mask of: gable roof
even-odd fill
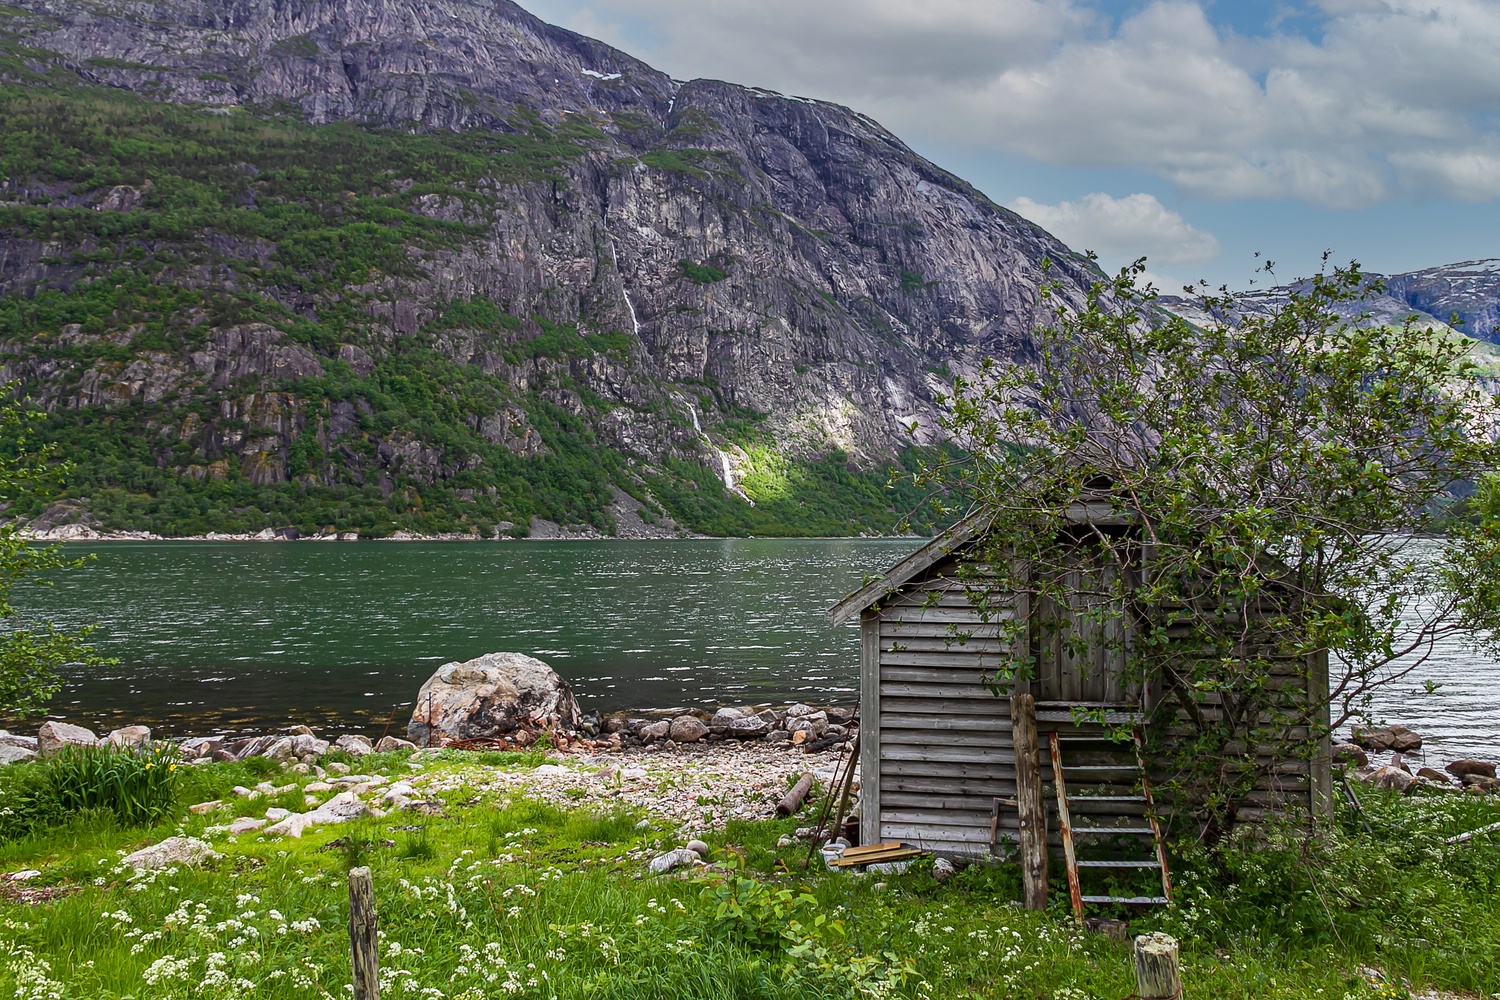
[[[982,513],[969,516],[932,540],[876,578],[835,605],[828,613],[831,624],[840,626],[854,619],[865,609],[894,592],[980,535],[990,522],[990,518]]]

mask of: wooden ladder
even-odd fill
[[[1171,903],[1172,887],[1160,826],[1157,820],[1139,732],[1134,735],[1136,771],[1140,784],[1141,794],[1073,796],[1067,794],[1065,770],[1081,778],[1091,774],[1101,778],[1106,772],[1118,774],[1129,769],[1114,765],[1065,765],[1060,748],[1063,742],[1108,742],[1108,737],[1061,737],[1054,731],[1049,734],[1049,745],[1060,828],[1073,911],[1077,922],[1083,923],[1085,904],[1167,905]],[[1154,869],[1160,872],[1162,896],[1111,896],[1082,894],[1079,869]],[[1105,836],[1109,835],[1149,836],[1154,844],[1155,858],[1138,860],[1077,860],[1074,836]],[[1074,828],[1069,809],[1070,802],[1144,804],[1144,826],[1091,826]]]

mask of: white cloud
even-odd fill
[[[758,0],[531,0],[537,14],[581,27],[631,20],[653,44],[632,47],[676,76],[713,76],[848,103],[911,138],[956,142],[1066,166],[1145,169],[1197,197],[1297,199],[1324,206],[1351,208],[1377,203],[1399,192],[1486,201],[1497,196],[1494,108],[1500,107],[1500,4],[1490,0],[1315,0],[1321,21],[1317,38],[1291,33],[1249,38],[1215,25],[1204,11],[1207,0],[1154,0],[1116,26],[1082,0]]]
[[[1179,214],[1166,208],[1154,195],[1139,192],[1118,199],[1097,191],[1074,201],[1064,201],[1053,206],[1025,198],[1018,198],[1009,206],[1024,217],[1041,225],[1070,246],[1097,251],[1108,269],[1114,269],[1144,255],[1152,265],[1195,266],[1212,262],[1222,251],[1218,240],[1210,233],[1195,228]],[[1181,283],[1157,276],[1156,283],[1163,288]]]

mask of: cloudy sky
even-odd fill
[[[679,78],[713,77],[846,104],[879,120],[929,157],[1080,249],[1095,249],[1110,268],[1143,254],[1163,286],[1200,278],[1244,288],[1254,276],[1259,251],[1285,280],[1308,273],[1325,249],[1385,274],[1482,257],[1500,257],[1500,0],[625,0],[520,0],[534,14],[625,49]]]

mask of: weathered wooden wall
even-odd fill
[[[862,841],[899,840],[943,853],[988,853],[993,801],[1015,797],[1015,759],[1008,699],[997,696],[984,680],[1004,656],[997,623],[1025,610],[999,601],[982,613],[956,579],[951,560],[939,564],[861,616]],[[1099,736],[1102,726],[1074,725],[1065,701],[1113,701],[1133,698],[1116,682],[1088,679],[1090,669],[1069,663],[1059,647],[1046,642],[1031,649],[1042,654],[1044,676],[1035,683],[1043,772],[1051,771],[1045,733],[1055,730],[1065,736]],[[1244,819],[1252,822],[1272,812],[1325,818],[1333,812],[1327,739],[1311,760],[1287,761],[1259,782]],[[1327,689],[1327,655],[1278,662],[1276,673],[1282,691],[1288,699],[1316,698]],[[1134,784],[1134,753],[1130,747],[1063,753],[1068,764],[1118,765],[1117,773],[1099,772],[1098,790],[1125,792]],[[1018,829],[1014,808],[1000,809],[999,840],[1013,843]],[[1050,838],[1056,843],[1055,804],[1050,804]],[[1057,698],[1058,694],[1101,697]]]

